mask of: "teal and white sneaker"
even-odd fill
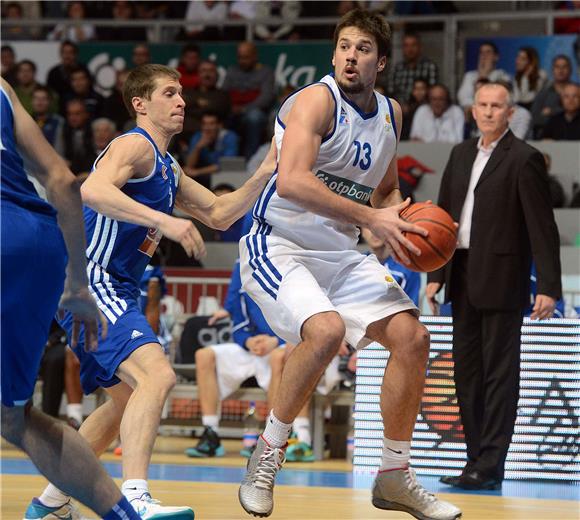
[[[43,519],[50,520],[88,520],[70,501],[63,505],[62,506],[54,507],[45,506],[38,498],[34,497],[28,507],[24,516],[24,520],[39,520]]]
[[[131,500],[130,503],[131,505],[143,520],[193,520],[195,516],[193,510],[189,507],[176,507],[162,506],[159,501],[152,498],[149,493],[145,493],[140,498]]]
[[[196,446],[185,449],[185,454],[189,457],[199,458],[214,457],[221,457],[225,455],[225,450],[221,443],[219,436],[211,427],[206,426]]]

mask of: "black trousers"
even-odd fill
[[[520,339],[523,311],[482,310],[474,307],[469,301],[468,294],[467,252],[459,250],[454,257],[452,267],[451,295],[454,330],[453,341],[454,377],[467,449],[467,467],[481,472],[490,477],[503,479],[505,460],[514,429],[519,395],[520,367]]]

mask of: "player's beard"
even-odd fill
[[[346,82],[339,79],[337,82],[342,91],[347,94],[358,94],[364,91],[364,87],[363,83],[359,79],[355,82]]]

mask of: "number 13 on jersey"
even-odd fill
[[[366,171],[371,165],[371,157],[372,149],[370,144],[366,142],[362,143],[356,140],[352,143],[356,148],[356,153],[354,161],[352,166],[356,166],[358,165],[361,169]]]

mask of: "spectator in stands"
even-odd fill
[[[267,122],[268,112],[275,98],[274,87],[274,73],[269,67],[258,62],[258,56],[257,49],[254,43],[246,41],[239,44],[237,51],[237,65],[232,66],[228,69],[223,86],[223,89],[229,93],[232,105],[233,119],[233,125],[238,134],[244,136],[243,153],[246,158],[250,158],[264,140],[264,133]]]
[[[499,52],[496,46],[493,42],[484,42],[479,46],[478,61],[478,66],[476,70],[469,71],[464,74],[461,85],[457,94],[458,103],[464,108],[466,114],[470,119],[471,109],[474,101],[475,85],[478,79],[485,78],[492,82],[510,82],[511,79],[508,73],[501,69],[497,69],[496,65],[499,59]]]
[[[60,102],[59,113],[64,116],[66,112],[66,104],[67,100],[72,98],[73,91],[71,85],[71,72],[81,67],[86,69],[86,66],[78,61],[78,49],[77,45],[69,41],[63,41],[60,46],[60,63],[51,68],[48,73],[47,80],[47,86],[52,90],[58,94]]]
[[[70,168],[75,175],[89,172],[92,166],[93,161],[92,140],[92,132],[90,124],[90,118],[83,100],[72,99],[68,102],[66,108],[66,120],[63,133],[64,141],[64,156],[68,163]]]
[[[102,115],[107,118],[115,122],[116,127],[119,132],[123,132],[127,131],[135,125],[134,120],[130,117],[123,100],[122,92],[123,86],[129,74],[130,70],[121,70],[116,72],[116,82],[114,88],[109,96],[104,100],[103,105]]]
[[[132,67],[134,68],[151,62],[150,50],[147,44],[139,43],[134,46],[132,52]]]
[[[201,129],[193,135],[190,142],[189,151],[185,166],[184,171],[188,176],[193,177],[201,184],[209,188],[211,184],[210,175],[219,171],[219,162],[221,157],[229,157],[238,155],[238,137],[233,131],[224,129],[222,121],[217,113],[206,112],[202,117],[201,124]]]
[[[104,103],[104,98],[94,90],[92,77],[86,68],[78,67],[72,71],[70,76],[71,82],[72,94],[69,95],[67,101],[73,99],[82,100],[86,107],[88,113],[91,120],[101,116]]]
[[[2,38],[4,41],[25,40],[35,39],[36,36],[30,27],[14,25],[8,26],[4,24],[2,28]],[[24,19],[22,5],[17,2],[11,2],[2,5],[2,18],[11,21],[16,21]]]
[[[401,133],[401,140],[409,140],[413,118],[416,111],[420,106],[427,103],[428,99],[429,84],[424,78],[418,78],[413,81],[413,86],[408,103],[402,105],[403,115],[403,121]]]
[[[580,87],[578,84],[571,82],[564,87],[561,94],[561,103],[563,108],[562,112],[551,117],[544,128],[543,139],[560,140],[580,140]]]
[[[67,15],[70,20],[69,22],[59,24],[46,36],[50,40],[66,40],[74,42],[81,42],[91,40],[95,37],[95,29],[93,25],[82,21],[86,18],[85,3],[81,1],[73,1],[68,4]]]
[[[256,2],[256,11],[255,9],[256,18],[270,18],[277,19],[279,22],[273,25],[259,24],[255,25],[255,33],[261,40],[270,41],[275,41],[283,38],[294,39],[298,39],[298,33],[294,31],[294,23],[300,15],[301,9],[301,1],[286,0],[284,1]]]
[[[547,81],[547,75],[545,71],[539,68],[539,57],[536,49],[532,47],[521,47],[518,52],[516,59],[515,66],[516,71],[513,84],[513,88],[514,102],[529,110],[531,107],[536,96],[543,88]]]
[[[229,94],[225,91],[217,87],[218,73],[216,64],[213,61],[205,60],[199,64],[199,86],[195,89],[184,88],[183,95],[186,102],[185,114],[184,131],[187,134],[192,134],[200,129],[202,116],[206,111],[210,111],[219,114],[221,120],[226,122],[229,117],[231,112],[231,106]]]
[[[184,31],[185,39],[189,40],[194,39],[207,41],[208,40],[219,40],[223,34],[223,23],[227,18],[227,7],[226,2],[210,0],[189,0],[185,17],[185,21],[194,23],[189,23],[185,26]]]
[[[179,64],[176,69],[181,73],[180,82],[184,89],[189,89],[198,88],[200,81],[199,75],[200,53],[199,45],[194,44],[189,44],[184,46],[181,52]]]
[[[531,108],[533,129],[533,135],[535,139],[541,139],[543,136],[543,130],[550,117],[562,112],[561,97],[564,87],[571,81],[572,65],[569,57],[565,55],[558,55],[552,59],[552,81],[547,84],[537,95]]]
[[[518,104],[514,104],[512,114],[509,120],[509,128],[517,138],[524,140],[530,137],[531,131],[532,117],[530,111]],[[481,134],[474,119],[470,119],[466,126],[465,134],[467,138],[472,137],[479,137]],[[489,79],[481,78],[476,83],[475,91],[476,91],[482,86],[490,83]],[[511,83],[502,84],[513,94]]]
[[[146,41],[146,32],[145,27],[130,27],[121,25],[113,27],[102,27],[98,29],[99,39],[109,41]],[[130,2],[123,0],[116,0],[112,6],[112,19],[122,24],[123,21],[132,20],[136,20],[136,13],[134,5]]]
[[[32,114],[32,98],[35,88],[40,85],[36,79],[37,68],[35,63],[30,60],[21,60],[17,66],[17,82],[14,89],[19,99],[26,111],[30,114]],[[55,101],[52,108],[56,108],[57,104]]]
[[[449,90],[444,85],[436,84],[430,87],[428,94],[428,103],[420,106],[416,111],[413,120],[410,135],[411,140],[426,142],[446,142],[455,144],[461,142],[463,138],[465,120],[463,110],[457,105],[451,103]]]
[[[45,137],[57,152],[62,155],[64,151],[63,137],[64,123],[64,118],[56,113],[53,102],[53,94],[47,87],[39,85],[33,90],[32,101],[32,116],[42,131]]]
[[[238,389],[245,380],[254,376],[262,389],[268,390],[271,375],[269,354],[284,342],[275,335],[268,325],[258,307],[241,288],[239,260],[234,265],[226,302],[226,309],[232,318],[233,328],[233,342],[205,347],[196,351],[196,377],[201,408],[204,431],[196,446],[184,451],[190,457],[211,457],[222,456],[226,453],[221,443],[218,431],[219,423],[219,402]]]
[[[415,79],[423,78],[430,85],[436,84],[438,80],[438,69],[436,64],[432,61],[422,56],[421,42],[418,34],[408,33],[403,36],[403,43],[402,48],[403,56],[403,60],[395,64],[390,79],[388,89],[389,95],[393,97],[403,106],[409,102]]]
[[[17,83],[17,71],[16,56],[13,48],[9,45],[2,45],[0,50],[1,70],[1,74],[4,79],[13,87],[15,87]]]
[[[562,185],[558,180],[555,175],[551,174],[551,166],[552,164],[551,157],[548,153],[544,152],[542,153],[546,166],[546,170],[548,174],[548,179],[550,192],[552,203],[552,208],[564,208],[566,201],[566,197],[564,189]]]
[[[91,124],[91,126],[93,137],[93,152],[96,158],[103,152],[108,145],[118,134],[115,123],[107,118],[103,117],[94,120]]]

